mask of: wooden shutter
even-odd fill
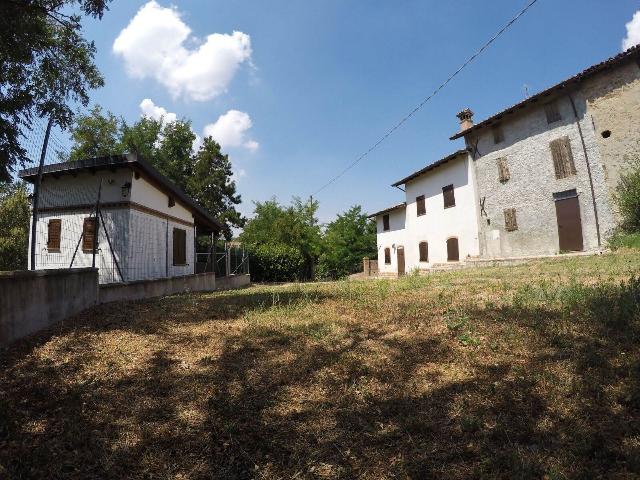
[[[447,261],[459,261],[459,254],[458,239],[454,237],[447,239]]]
[[[493,133],[494,143],[498,144],[504,141],[504,133],[501,125],[497,125],[492,128]]]
[[[572,152],[569,138],[566,136],[549,142],[552,155],[556,178],[561,179],[576,174],[575,166]]]
[[[499,176],[499,180],[502,184],[503,183],[507,182],[510,178],[510,173],[507,162],[507,158],[503,157],[504,158],[498,158],[497,160],[497,164]]]
[[[173,228],[173,265],[177,266],[186,264],[186,230],[177,228]]]
[[[48,221],[48,226],[47,249],[50,251],[60,251],[61,235],[61,219],[52,219]]]
[[[88,252],[92,252],[94,247],[95,229],[96,224],[95,217],[89,217],[84,219],[83,226],[83,234],[82,247],[83,251]]]
[[[553,102],[547,103],[544,107],[547,120],[548,124],[554,123],[561,120],[562,118],[558,108],[557,102]]]
[[[420,242],[419,245],[419,254],[420,262],[428,262],[428,243],[426,242]]]
[[[426,210],[425,197],[426,196],[422,195],[417,197],[416,198],[417,216],[420,216],[426,214]]]
[[[455,198],[454,189],[453,185],[449,185],[442,188],[443,192],[444,204],[444,208],[447,208],[455,206]]]
[[[391,257],[390,250],[389,248],[385,248],[384,255],[385,253],[385,264],[391,264]]]
[[[383,231],[387,231],[390,230],[389,218],[389,214],[385,214],[384,216],[383,214]]]
[[[518,230],[518,228],[515,208],[504,209],[505,227],[505,231],[513,231]]]

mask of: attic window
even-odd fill
[[[389,219],[389,214],[385,214],[384,216],[383,214],[383,231],[388,231],[390,230]]]
[[[172,207],[175,206],[175,199],[172,197],[168,197],[168,207]]]
[[[500,124],[496,125],[492,128],[494,143],[494,144],[498,144],[504,141],[504,133],[501,125]]]
[[[551,124],[561,120],[562,118],[558,108],[557,102],[553,101],[548,103],[544,105],[545,112],[548,124]]]
[[[612,133],[610,130],[606,130],[601,133],[602,137],[606,139],[610,137]]]

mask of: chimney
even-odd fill
[[[468,108],[466,108],[456,115],[460,121],[460,132],[465,131],[470,128],[474,126],[473,119],[473,112]]]

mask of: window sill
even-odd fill
[[[188,266],[191,265],[187,263],[181,264],[175,264],[174,262],[173,266],[177,267],[181,267]]]
[[[450,206],[446,206],[444,207],[445,211],[447,209],[453,208],[457,205],[451,205]]]
[[[425,213],[421,213],[416,215],[417,217],[421,217],[426,215],[426,211]]]
[[[59,249],[47,249],[47,253],[61,253],[61,250]]]

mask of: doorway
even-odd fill
[[[459,261],[459,251],[458,240],[455,236],[451,238],[447,239],[447,261],[451,262],[455,262]]]
[[[584,247],[583,244],[583,237],[580,210],[579,199],[575,189],[554,194],[559,240],[559,248],[561,252],[568,251],[582,251]]]
[[[402,247],[398,247],[397,250],[397,260],[398,272],[398,276],[404,275],[405,273],[405,257],[404,248]]]

